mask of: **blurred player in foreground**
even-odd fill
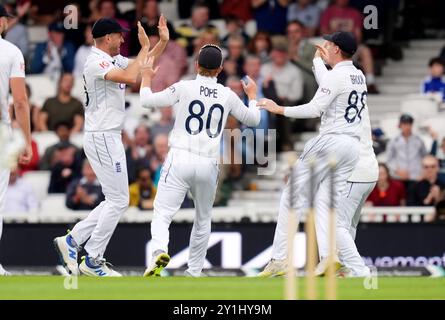
[[[129,193],[125,151],[123,146],[121,133],[125,118],[125,90],[126,84],[135,84],[140,73],[140,66],[149,56],[158,57],[166,47],[169,37],[165,18],[161,16],[159,23],[160,40],[150,53],[149,39],[139,22],[139,40],[142,48],[135,60],[130,60],[120,55],[120,48],[124,41],[123,32],[129,31],[122,28],[115,19],[100,19],[93,25],[92,32],[95,44],[86,62],[84,69],[85,93],[85,122],[84,147],[85,153],[101,185],[105,198],[88,216],[85,220],[78,223],[69,234],[55,239],[54,244],[64,266],[70,274],[77,275],[79,271],[86,275],[93,276],[121,276],[117,271],[111,269],[103,257],[108,243],[111,238],[121,216],[129,206]],[[85,250],[87,254],[78,267],[78,252],[86,241]]]
[[[207,45],[201,48],[196,65],[198,74],[195,80],[181,81],[158,93],[153,93],[150,88],[157,69],[153,70],[153,58],[142,68],[141,103],[144,108],[173,106],[176,117],[174,127],[170,135],[170,151],[163,167],[154,206],[154,213],[151,225],[152,243],[151,242],[152,261],[143,276],[158,276],[171,259],[168,254],[169,226],[174,216],[178,211],[188,190],[192,194],[196,210],[195,218],[191,237],[187,276],[199,277],[203,268],[211,229],[211,213],[218,181],[218,162],[222,133],[229,114],[248,126],[256,127],[261,119],[260,111],[257,107],[256,97],[257,87],[254,81],[248,77],[248,84],[242,82],[244,90],[250,100],[247,108],[234,92],[218,83],[216,78],[222,70],[223,59],[221,49],[214,45]]]
[[[273,100],[263,99],[259,102],[259,106],[273,113],[295,118],[314,118],[321,117],[320,134],[308,142],[305,147],[299,161],[293,170],[295,184],[292,189],[289,180],[282,194],[273,245],[272,259],[260,275],[266,277],[270,276],[283,275],[286,269],[287,239],[287,225],[290,196],[295,199],[295,209],[298,217],[308,209],[311,190],[311,162],[315,162],[314,176],[316,213],[316,230],[317,236],[323,236],[328,234],[328,222],[330,206],[330,164],[333,159],[337,163],[333,177],[334,181],[334,199],[335,209],[338,209],[338,204],[346,187],[347,182],[358,160],[360,151],[361,121],[363,110],[367,108],[366,101],[367,89],[364,74],[354,66],[351,59],[357,48],[356,40],[351,34],[344,32],[339,32],[325,37],[327,41],[325,62],[332,66],[332,71],[326,73],[320,80],[319,87],[313,99],[308,104],[291,107],[278,106]],[[291,189],[295,192],[291,196],[289,193]],[[327,237],[323,243],[329,242]],[[326,257],[320,256],[321,261]]]
[[[364,277],[370,275],[370,270],[365,264],[358,251],[354,241],[356,234],[357,226],[360,220],[361,211],[366,200],[374,188],[378,179],[379,169],[373,146],[370,117],[368,108],[366,107],[360,112],[362,128],[360,143],[360,152],[359,159],[352,174],[347,181],[347,186],[342,194],[338,204],[337,219],[337,249],[340,261],[344,267],[339,270],[338,275],[344,277]],[[329,251],[328,235],[323,233],[326,229],[317,229],[317,239],[319,254],[322,259],[316,269],[316,275],[323,275],[326,271],[327,267],[327,258]],[[326,48],[330,46],[327,40],[322,47],[317,46],[318,48],[317,54],[314,60],[314,71],[317,82],[320,83],[329,71],[322,60],[329,61],[329,53]],[[321,223],[325,223],[330,217],[321,215],[326,213],[326,211],[321,211],[315,216]]]
[[[20,151],[19,159],[19,163],[24,164],[28,164],[32,157],[29,105],[25,85],[25,64],[22,52],[13,44],[1,38],[1,34],[8,29],[8,19],[13,18],[6,10],[4,6],[0,3],[0,104],[0,144],[2,147],[2,153],[0,162],[0,212],[4,204],[4,199],[8,185],[11,166],[16,165],[16,157]],[[22,131],[25,144],[25,147],[23,151],[19,150],[14,144],[9,113],[9,107],[8,99],[10,90],[12,94],[15,114]],[[0,264],[0,276],[9,275]],[[2,217],[0,214],[0,240],[2,233]]]

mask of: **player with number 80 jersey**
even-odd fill
[[[152,240],[151,244],[152,260],[144,275],[149,276],[159,276],[162,269],[166,266],[170,259],[168,254],[169,226],[174,216],[178,211],[188,191],[192,194],[196,210],[195,220],[190,241],[190,251],[187,275],[196,277],[200,276],[205,260],[211,228],[211,211],[216,191],[219,170],[218,163],[222,133],[229,113],[247,126],[256,127],[262,118],[256,100],[257,85],[249,78],[247,84],[242,84],[250,101],[248,108],[233,91],[217,83],[216,77],[222,70],[222,56],[221,49],[213,45],[206,45],[200,51],[197,63],[198,74],[195,80],[182,81],[158,93],[152,93],[150,87],[152,78],[155,74],[152,60],[142,67],[141,101],[142,107],[158,107],[173,106],[175,114],[174,128],[170,134],[170,150],[162,170],[154,205],[154,213],[151,225]]]

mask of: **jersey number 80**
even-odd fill
[[[189,111],[190,115],[186,120],[185,124],[186,130],[189,134],[194,135],[198,135],[203,130],[204,126],[204,121],[202,117],[205,111],[204,104],[199,100],[195,100],[190,103],[189,107]],[[221,133],[223,120],[224,110],[223,106],[219,104],[215,104],[210,107],[209,112],[207,118],[206,127],[206,131],[207,135],[211,138],[216,138]],[[216,132],[211,132],[211,125],[213,114],[217,108],[220,112],[220,118],[218,123]],[[198,130],[192,130],[190,125],[192,120],[198,121]],[[197,104],[200,108],[198,113],[194,112],[193,107]]]
[[[350,105],[346,109],[344,117],[348,123],[354,123],[357,118],[357,116],[361,122],[362,117],[361,116],[362,111],[365,109],[366,105],[365,98],[367,95],[367,91],[364,91],[361,95],[360,101],[361,105],[361,107],[359,111],[358,105],[359,99],[359,94],[354,89],[350,94],[348,100],[348,105]]]

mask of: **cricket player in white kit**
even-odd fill
[[[344,267],[339,270],[339,276],[356,277],[362,277],[370,275],[370,270],[365,264],[358,251],[354,241],[358,224],[363,206],[367,198],[374,188],[378,179],[378,162],[375,155],[373,147],[370,118],[368,108],[364,108],[361,113],[361,119],[362,129],[360,143],[360,152],[359,159],[352,174],[349,178],[345,189],[338,204],[337,219],[337,249],[339,258]],[[319,254],[322,259],[316,270],[316,274],[321,275],[325,273],[328,264],[326,264],[329,251],[328,235],[326,229],[320,228],[317,231],[317,239]],[[322,79],[329,72],[324,63],[323,59],[327,60],[328,54],[324,46],[329,46],[326,41],[323,47],[318,47],[321,57],[316,57],[313,62],[314,66],[314,72],[317,82],[321,83]],[[326,226],[329,219],[329,215],[322,216],[328,212],[321,209],[316,216],[319,226]]]
[[[8,151],[7,147],[12,137],[11,121],[9,114],[9,103],[8,98],[11,90],[13,100],[14,110],[25,140],[25,149],[19,156],[19,163],[26,164],[30,162],[32,155],[30,125],[30,116],[29,105],[25,87],[25,64],[22,52],[13,44],[1,38],[1,34],[8,29],[8,19],[14,17],[6,11],[4,6],[0,3],[0,102],[0,142],[3,154]],[[3,207],[5,195],[8,187],[10,172],[10,163],[0,163],[0,213]],[[0,276],[9,275],[0,264]],[[0,240],[2,235],[3,223],[1,213],[0,216]],[[3,159],[8,158],[9,155],[2,154]]]
[[[249,98],[249,107],[245,106],[239,98],[232,90],[217,83],[216,77],[222,70],[222,55],[220,47],[207,45],[200,49],[197,64],[198,74],[195,80],[181,81],[159,93],[153,93],[150,88],[152,79],[156,72],[152,67],[152,60],[142,72],[143,80],[140,93],[142,107],[158,107],[173,106],[175,113],[175,123],[169,139],[170,150],[163,167],[154,204],[154,213],[151,225],[152,245],[152,261],[143,276],[160,276],[160,273],[170,260],[168,253],[169,227],[174,216],[178,212],[187,192],[191,192],[195,204],[196,212],[190,243],[189,262],[185,275],[199,277],[203,268],[211,229],[211,213],[218,181],[218,161],[220,154],[220,142],[227,118],[230,114],[247,126],[256,127],[261,119],[260,111],[256,105],[256,85],[249,77],[248,84],[243,83],[244,90]]]
[[[85,153],[97,176],[106,199],[94,209],[85,220],[79,222],[67,236],[56,238],[54,244],[64,266],[70,274],[78,274],[79,270],[84,274],[91,276],[121,276],[109,267],[103,257],[107,246],[122,214],[127,210],[129,203],[129,193],[125,151],[123,146],[121,133],[125,118],[125,90],[126,84],[135,84],[139,75],[141,66],[148,56],[159,56],[165,48],[169,38],[168,31],[165,18],[161,16],[159,24],[160,40],[153,50],[149,52],[149,40],[139,22],[139,40],[142,48],[136,59],[132,61],[120,55],[120,46],[124,42],[122,33],[129,31],[122,28],[115,19],[100,19],[93,25],[92,32],[95,44],[85,64],[84,70],[85,92],[86,96],[85,105],[85,131],[83,144]],[[87,255],[78,267],[77,255],[80,250],[80,246],[86,242],[85,249]]]
[[[288,212],[290,205],[290,196],[295,200],[294,204],[298,217],[309,208],[311,173],[310,162],[315,161],[314,175],[316,214],[325,217],[329,217],[330,201],[330,161],[335,159],[336,167],[333,175],[334,193],[334,204],[336,210],[347,185],[347,181],[356,165],[359,157],[362,127],[361,123],[363,110],[367,109],[366,100],[367,90],[364,74],[353,65],[351,58],[357,49],[356,41],[351,34],[344,32],[339,32],[325,37],[327,41],[325,61],[332,67],[332,71],[326,73],[320,80],[319,87],[314,97],[308,104],[292,107],[281,107],[271,100],[263,99],[259,102],[259,106],[268,110],[273,113],[295,118],[314,118],[321,117],[320,134],[307,143],[299,161],[292,172],[294,179],[293,194],[289,195],[291,182],[287,183],[281,198],[279,212],[272,250],[272,259],[260,276],[272,276],[281,275],[285,272],[287,249],[287,230]],[[328,234],[328,220],[316,219],[316,234]]]

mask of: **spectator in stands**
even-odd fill
[[[401,133],[400,135],[389,142],[387,150],[387,164],[390,169],[392,176],[404,182],[407,189],[414,182],[418,180],[422,177],[422,159],[427,154],[425,146],[422,139],[412,133],[412,129],[414,120],[409,114],[403,114],[400,118],[399,126]]]
[[[160,177],[161,169],[164,162],[167,156],[169,149],[168,140],[168,136],[164,134],[159,134],[154,140],[154,148],[155,152],[153,157],[151,159],[150,168],[153,173],[153,184],[157,187]]]
[[[350,6],[349,5],[349,0],[335,0],[332,5],[327,8],[322,14],[320,22],[320,30],[322,34],[330,34],[337,31],[344,31],[353,33],[360,44],[363,39],[362,33],[363,21],[363,16],[358,10]],[[371,50],[363,43],[359,45],[358,49],[353,58],[354,61],[359,63],[365,74],[369,94],[375,94],[379,93],[375,83],[374,62]]]
[[[153,205],[156,193],[156,189],[153,183],[150,170],[146,167],[138,168],[137,175],[137,179],[135,183],[131,184],[129,188],[130,200],[129,206],[133,207],[137,207],[141,210],[149,210],[153,209]]]
[[[146,125],[140,124],[135,128],[134,133],[134,138],[131,142],[131,145],[127,148],[126,153],[128,175],[129,181],[129,185],[136,181],[137,177],[137,168],[142,167],[150,167],[150,160],[154,154],[154,150],[153,146],[151,142],[151,134],[150,130]]]
[[[228,50],[227,55],[223,63],[223,70],[218,76],[218,81],[221,83],[225,83],[228,77],[235,76],[242,77],[243,73],[244,55],[244,40],[242,36],[238,35],[231,35],[228,39]]]
[[[59,79],[57,96],[46,100],[40,112],[39,119],[39,126],[42,131],[54,131],[57,123],[66,122],[72,127],[71,134],[80,132],[83,130],[84,118],[84,108],[81,102],[72,96],[71,94],[74,84],[74,78],[72,74],[68,73],[64,73]]]
[[[31,102],[32,93],[31,88],[28,83],[25,86],[28,99],[30,102],[30,118],[31,132],[33,132],[40,131],[39,124],[39,116],[40,108]],[[19,128],[19,124],[17,123],[15,114],[15,110],[12,104],[10,106],[10,116],[13,129],[14,128]]]
[[[378,181],[376,186],[369,196],[367,200],[367,205],[378,206],[406,206],[406,192],[404,184],[396,180],[392,179],[388,168],[385,164],[381,163],[379,165],[379,176]]]
[[[48,189],[48,193],[65,193],[69,184],[75,179],[80,176],[80,169],[78,163],[79,162],[76,158],[76,154],[77,150],[68,143],[59,143],[56,151],[54,157],[54,165],[51,169],[50,181]]]
[[[89,25],[86,25],[84,34],[85,38],[85,43],[79,47],[76,53],[75,58],[74,65],[74,69],[73,73],[75,78],[78,79],[83,77],[84,66],[87,58],[90,55],[93,44],[92,28],[92,24],[87,24]]]
[[[14,213],[27,213],[32,212],[37,210],[39,205],[37,198],[34,191],[31,186],[24,181],[20,176],[17,170],[11,170],[9,180],[9,184],[5,196],[4,201],[3,212]]]
[[[244,30],[243,28],[243,24],[242,20],[235,16],[230,15],[232,16],[226,16],[225,18],[225,22],[227,33],[227,34],[222,40],[222,46],[227,48],[229,45],[228,40],[233,36],[241,36],[243,39],[243,45],[248,43],[250,39],[250,38]]]
[[[209,29],[208,29],[200,33],[199,37],[193,41],[194,49],[193,55],[189,58],[186,79],[195,79],[196,75],[196,61],[198,57],[200,49],[207,44],[212,44],[220,46],[220,42],[217,33]],[[224,48],[223,50],[223,55],[224,57]]]
[[[280,105],[291,106],[297,105],[299,101],[303,98],[303,78],[302,73],[289,59],[287,41],[285,37],[275,37],[273,43],[273,48],[271,54],[271,62],[264,64],[261,69],[261,74],[267,82],[269,79],[273,79],[278,97],[277,103],[280,103]],[[278,150],[284,150],[289,144],[289,140],[291,129],[289,119],[282,116],[276,115],[276,124],[278,144]]]
[[[255,20],[257,24],[257,30],[261,31],[265,31],[273,35],[281,34],[285,33],[287,15],[287,11],[290,0],[250,0],[253,8],[253,13]]]
[[[112,18],[116,19],[123,29],[124,28],[130,30],[130,23],[125,20],[121,19],[117,17],[118,10],[117,10],[115,0],[99,0],[97,7],[99,18]],[[130,39],[130,32],[125,32],[124,35],[124,42],[121,47],[120,51],[122,56],[129,57]]]
[[[422,173],[422,179],[411,186],[408,190],[408,200],[407,202],[408,206],[436,206],[439,202],[444,200],[444,196],[445,184],[439,181],[438,177],[439,169],[439,162],[437,158],[431,155],[428,155],[423,158],[422,163],[423,170]]]
[[[187,50],[187,53],[190,57],[194,52],[195,47],[194,44],[194,40],[199,37],[200,33],[204,31],[210,31],[216,35],[219,33],[216,27],[209,23],[209,16],[210,12],[208,6],[202,3],[197,3],[192,9],[191,19],[190,23],[183,24],[175,30],[177,31],[179,37],[177,41]]]
[[[442,139],[441,144],[439,149],[438,144],[438,133],[430,128],[429,131],[433,141],[431,149],[431,155],[432,155],[438,158],[439,162],[439,179],[441,182],[445,182],[445,137]]]
[[[40,162],[40,170],[50,170],[54,166],[56,162],[55,153],[59,148],[61,144],[66,145],[73,148],[78,148],[69,141],[71,130],[71,125],[66,122],[60,122],[55,125],[55,133],[59,139],[59,142],[46,148],[43,156]]]
[[[288,6],[287,19],[288,22],[294,21],[298,21],[302,24],[306,26],[306,32],[305,36],[309,37],[313,37],[316,33],[319,25],[320,15],[320,8],[313,4],[312,5],[312,0],[295,0]]]
[[[271,54],[271,62],[264,64],[261,69],[261,75],[266,79],[270,78],[274,80],[280,104],[287,106],[296,105],[298,101],[302,98],[303,92],[303,84],[302,73],[295,65],[290,62],[288,52],[287,40],[283,37],[277,38],[274,39],[273,48]]]
[[[82,176],[74,180],[69,184],[67,188],[66,199],[66,204],[67,208],[74,210],[91,210],[98,206],[101,202],[105,200],[102,190],[101,186],[88,160],[84,160],[82,168]]]
[[[372,136],[374,153],[377,155],[381,154],[381,153],[385,152],[387,143],[387,140],[383,131],[379,128],[376,128],[372,130]]]
[[[157,122],[151,127],[151,132],[154,140],[158,136],[162,134],[168,136],[171,131],[172,131],[174,123],[173,111],[173,107],[165,107],[159,109],[161,113],[161,119]]]
[[[268,33],[259,31],[255,35],[251,40],[248,46],[248,50],[249,54],[258,56],[261,58],[261,62],[264,63],[268,62],[271,58],[269,57],[272,47],[272,42],[270,37]]]
[[[74,45],[69,42],[65,41],[64,27],[62,22],[56,22],[49,25],[48,40],[47,42],[37,44],[35,49],[34,56],[31,66],[31,73],[36,74],[45,74],[49,76],[53,79],[58,79],[63,72],[72,72],[74,67],[75,48]]]
[[[29,43],[28,32],[25,25],[20,20],[26,15],[29,10],[30,2],[25,2],[20,4],[12,2],[5,4],[5,8],[9,14],[13,15],[15,17],[8,20],[8,28],[5,35],[5,40],[9,41],[18,47],[21,51],[26,60],[28,57]]]
[[[260,73],[261,69],[261,60],[259,56],[253,55],[248,55],[245,60],[244,66],[243,68],[244,74],[248,76],[256,82],[257,86],[257,99],[259,100],[262,98],[268,98],[273,100],[277,100],[277,96],[274,81],[270,78],[266,80]],[[269,119],[270,113],[263,109],[261,111],[261,119],[260,124],[255,128],[266,130],[270,128]]]
[[[152,88],[153,92],[159,92],[179,81],[181,77],[187,69],[187,57],[184,49],[174,41],[170,40],[169,41],[166,48],[163,53],[155,62],[155,66],[159,68],[155,78],[153,79]],[[157,25],[155,26],[146,28],[146,33],[149,38],[152,49],[158,42],[160,38],[159,35],[159,31]],[[133,91],[139,92],[140,88],[140,81],[133,87]]]
[[[245,23],[252,19],[252,9],[250,1],[228,0],[223,0],[220,8],[221,16],[224,17],[234,16],[241,20]]]
[[[303,95],[303,102],[309,102],[315,94],[318,87],[313,71],[312,72],[313,61],[316,50],[315,46],[307,41],[305,34],[306,27],[299,21],[292,21],[288,23],[286,31],[288,43],[288,51],[290,59],[302,72],[304,86]]]
[[[443,78],[445,67],[445,62],[441,57],[432,58],[429,62],[430,74],[428,78],[424,80],[422,87],[422,92],[425,94],[436,94],[440,96],[441,101],[445,102],[445,81],[444,83]]]
[[[140,20],[142,25],[147,33],[150,28],[154,28],[157,30],[158,23],[160,16],[158,1],[154,0],[142,0],[143,4]],[[136,25],[131,29],[130,52],[130,56],[136,56],[139,52],[141,47],[138,38],[138,29]],[[177,37],[176,32],[170,22],[167,22],[167,26],[169,30],[170,40],[167,47],[164,51],[163,55],[164,54],[171,50],[170,45],[175,44],[175,52],[179,51],[176,47],[181,47],[174,41]],[[181,59],[186,59],[181,56],[179,61],[184,61]]]

